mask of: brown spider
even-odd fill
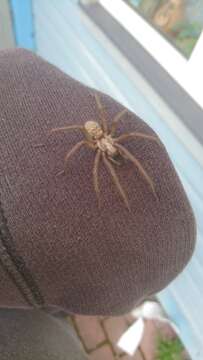
[[[71,125],[63,127],[50,129],[49,135],[58,132],[63,131],[76,130],[74,129],[81,130],[84,134],[86,139],[83,140],[75,144],[68,152],[65,157],[65,166],[73,154],[83,146],[86,145],[96,152],[93,169],[93,179],[94,187],[97,197],[99,206],[100,208],[100,199],[99,182],[98,171],[101,158],[106,168],[110,174],[117,189],[128,210],[130,210],[129,201],[112,164],[119,164],[118,157],[124,158],[130,160],[138,170],[150,187],[156,198],[155,188],[150,177],[144,169],[140,162],[122,145],[120,143],[125,139],[139,137],[153,141],[155,141],[160,145],[159,139],[153,136],[138,132],[132,132],[123,134],[118,137],[114,137],[115,132],[118,121],[120,120],[127,111],[127,108],[117,114],[113,119],[110,131],[108,129],[105,113],[105,111],[100,101],[99,96],[94,94],[99,110],[101,125],[95,121],[88,121],[83,125]],[[57,173],[59,174],[64,173],[64,170]]]

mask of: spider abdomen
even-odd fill
[[[107,155],[111,157],[116,157],[114,156],[118,155],[118,150],[116,148],[113,143],[113,139],[111,137],[107,136],[105,137],[104,137],[97,142],[97,144],[100,150],[106,153],[107,153]]]

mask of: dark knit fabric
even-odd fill
[[[87,358],[76,335],[66,319],[54,317],[39,310],[7,309],[0,309],[0,359],[3,360],[87,360]]]
[[[94,190],[92,172],[95,154],[91,148],[83,147],[70,159],[66,175],[55,176],[64,166],[64,156],[76,143],[85,137],[80,131],[53,134],[46,142],[47,132],[53,128],[74,124],[83,124],[88,120],[98,120],[99,112],[91,89],[74,80],[56,68],[30,52],[18,49],[0,52],[0,184],[1,202],[9,231],[9,237],[1,237],[1,241],[21,280],[6,268],[2,255],[2,275],[0,279],[0,305],[19,306],[56,306],[70,312],[88,314],[119,314],[128,310],[146,296],[162,289],[172,281],[185,267],[192,255],[195,243],[195,220],[185,193],[165,148],[152,141],[140,138],[127,140],[123,144],[141,163],[153,181],[158,199],[156,199],[146,182],[130,161],[125,161],[120,167],[115,165],[116,172],[129,198],[131,213],[124,205],[109,174],[101,162],[99,173],[101,200],[101,206],[99,210]],[[128,112],[120,122],[116,134],[133,131],[154,135],[153,130],[132,112]],[[106,110],[109,125],[113,118],[124,107],[108,96],[98,92]],[[40,143],[45,143],[45,147],[34,147]],[[2,247],[0,253],[5,251]]]
[[[43,300],[32,279],[32,277],[28,270],[25,267],[23,259],[15,252],[15,245],[11,236],[9,229],[7,225],[7,219],[5,218],[2,206],[0,205],[0,261],[2,266],[19,289],[28,304],[34,306],[43,305]]]

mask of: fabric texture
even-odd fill
[[[153,181],[157,196],[157,200],[148,185],[132,163],[126,160],[121,166],[113,166],[129,199],[131,212],[125,207],[109,174],[103,163],[99,166],[99,182],[101,197],[101,208],[99,208],[93,185],[92,173],[95,155],[95,151],[84,146],[69,160],[66,174],[57,175],[64,167],[64,157],[73,146],[84,138],[82,131],[73,131],[56,133],[47,138],[50,129],[74,124],[83,124],[89,120],[99,121],[99,110],[93,95],[96,91],[81,84],[29,51],[18,49],[0,52],[0,189],[2,210],[0,214],[0,256],[1,260],[0,275],[0,305],[18,307],[55,307],[71,313],[115,315],[129,310],[146,296],[153,294],[167,286],[185,267],[192,255],[195,244],[196,228],[192,210],[180,181],[164,146],[143,138],[127,139],[123,144],[141,163]],[[118,124],[116,136],[131,131],[137,131],[150,135],[156,135],[148,125],[129,110]],[[107,122],[111,125],[113,117],[125,108],[106,94],[97,92],[106,112]],[[44,146],[36,147],[41,142]]]
[[[19,309],[0,309],[0,359],[3,360],[88,360],[77,337],[73,329],[66,319],[49,315],[42,311],[34,309],[27,310]]]

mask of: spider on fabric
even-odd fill
[[[87,146],[96,152],[93,168],[93,180],[94,188],[98,201],[99,208],[101,204],[100,201],[99,176],[99,166],[101,159],[110,174],[115,185],[126,207],[130,210],[130,205],[126,194],[121,184],[114,168],[113,164],[121,165],[118,157],[130,160],[140,173],[151,189],[156,198],[157,198],[154,185],[152,180],[136,157],[129,152],[121,143],[126,139],[139,137],[145,139],[156,142],[160,145],[159,139],[157,137],[139,132],[131,132],[123,134],[117,137],[114,137],[117,125],[120,119],[126,114],[128,110],[124,109],[116,115],[112,121],[110,129],[108,127],[104,108],[98,95],[94,94],[99,111],[101,125],[96,121],[88,121],[83,125],[71,125],[63,127],[54,128],[49,131],[49,135],[59,132],[74,130],[81,130],[84,134],[85,138],[74,145],[68,152],[65,157],[65,167],[71,156],[72,157],[82,146]],[[66,172],[63,170],[58,173],[58,175]]]

